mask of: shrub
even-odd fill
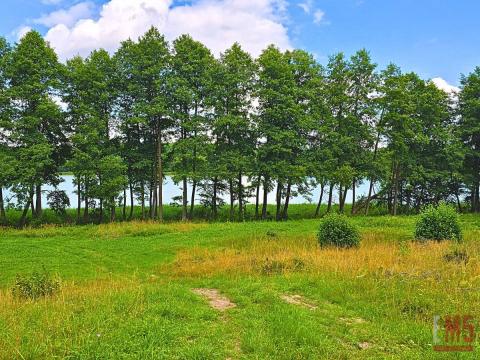
[[[25,299],[37,299],[41,297],[50,296],[54,294],[59,288],[59,282],[51,278],[49,274],[44,267],[41,271],[36,271],[31,274],[27,276],[23,275],[17,275],[16,279],[15,284],[12,290],[14,296],[18,298]]]
[[[443,240],[452,240],[461,241],[462,235],[458,219],[458,216],[454,208],[444,203],[442,203],[436,207],[432,205],[425,208],[422,212],[416,224],[415,235],[415,239],[423,241],[430,240],[442,241]]]
[[[343,248],[358,247],[360,243],[360,237],[358,229],[350,223],[346,216],[335,214],[329,214],[322,220],[317,237],[319,242],[322,247],[331,245]]]

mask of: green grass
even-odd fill
[[[468,313],[480,319],[480,243],[480,217],[472,215],[461,215],[461,222],[465,240],[462,244],[446,243],[417,244],[412,242],[415,217],[398,216],[356,217],[350,219],[361,229],[362,241],[359,249],[339,250],[318,248],[315,237],[320,220],[306,219],[286,222],[208,223],[175,223],[165,224],[136,222],[79,226],[49,226],[26,230],[0,229],[0,359],[38,359],[53,358],[86,359],[323,359],[390,358],[399,359],[478,358],[478,351],[471,354],[442,354],[432,351],[432,323],[434,315]],[[16,274],[27,275],[43,266],[62,283],[60,291],[54,296],[33,301],[16,299],[10,294]],[[207,302],[190,291],[199,287],[217,289],[235,303],[236,307],[223,312],[210,308]],[[286,294],[300,295],[316,306],[314,310],[287,303],[280,297]],[[447,262],[442,257],[455,249],[465,250],[469,256],[468,264]],[[368,343],[368,348],[360,349],[361,343]]]
[[[68,209],[64,215],[60,215],[47,208],[43,210],[42,218],[38,219],[32,219],[30,211],[26,219],[26,225],[36,226],[44,224],[55,224],[59,225],[68,224],[75,224],[77,220],[77,210],[72,208]],[[194,207],[193,221],[223,222],[230,221],[230,210],[229,206],[224,206],[219,209],[217,219],[213,221],[211,209],[200,205]],[[311,219],[315,218],[316,204],[293,204],[289,206],[289,220]],[[164,205],[164,218],[165,222],[172,222],[181,221],[182,217],[182,207],[171,205]],[[23,210],[13,209],[7,209],[7,226],[17,226]],[[89,222],[94,223],[101,223],[109,222],[109,212],[105,211],[102,220],[97,212],[91,211]],[[129,220],[130,208],[126,207],[126,217],[125,221],[132,220],[141,220],[142,216],[141,211],[141,207],[135,205],[132,218]],[[251,204],[246,206],[244,221],[255,221],[255,206]],[[267,205],[267,221],[275,221],[276,205]],[[385,215],[385,209],[372,207],[369,215]],[[124,222],[122,208],[116,207],[116,222]],[[321,211],[321,215],[325,214],[327,209],[327,205],[322,205]],[[238,208],[235,206],[235,217],[232,221],[238,221]],[[345,205],[345,212],[350,214],[351,205]],[[338,205],[333,205],[334,212],[338,209]],[[148,207],[145,212],[148,218]],[[80,213],[83,215],[83,208]],[[261,205],[259,210],[261,214]]]

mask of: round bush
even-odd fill
[[[360,236],[357,228],[350,223],[346,216],[335,214],[329,214],[321,222],[318,234],[318,239],[320,246],[324,247],[327,246],[334,246],[344,248],[358,247],[360,243]]]
[[[461,241],[462,237],[462,234],[458,219],[458,216],[454,208],[446,204],[442,203],[436,207],[432,205],[425,208],[422,212],[416,224],[415,235],[415,239],[423,241],[430,240],[442,241],[443,240],[452,240]]]

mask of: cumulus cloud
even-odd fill
[[[110,51],[116,50],[121,42],[129,38],[135,39],[140,36],[152,26],[156,26],[170,41],[182,34],[187,33],[207,46],[216,54],[220,53],[237,41],[255,57],[268,45],[273,43],[283,49],[291,48],[287,29],[282,23],[287,4],[285,0],[199,0],[182,5],[174,5],[172,0],[111,0],[102,6],[98,19],[81,19],[70,25],[60,22],[49,29],[45,37],[56,50],[62,60],[78,54],[85,56],[92,50],[100,47]]]
[[[78,20],[83,19],[89,18],[92,16],[94,7],[95,7],[94,3],[89,1],[76,4],[71,7],[67,9],[63,9],[55,11],[36,19],[34,21],[35,24],[40,24],[48,27],[52,27],[56,25],[62,24],[68,26],[73,26]]]
[[[454,95],[459,93],[460,92],[460,88],[456,86],[450,85],[447,81],[440,77],[436,77],[436,78],[431,79],[431,82],[437,86],[437,88],[438,88],[446,92],[446,93]]]

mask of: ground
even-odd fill
[[[48,226],[38,229],[16,230],[0,229],[0,359],[37,359],[53,358],[86,359],[347,359],[382,358],[405,359],[478,358],[478,352],[458,354],[433,352],[432,328],[434,315],[468,314],[480,319],[480,241],[480,217],[462,214],[461,220],[465,240],[460,244],[445,242],[420,244],[412,241],[415,217],[356,217],[351,220],[361,229],[362,241],[359,249],[342,250],[318,248],[316,237],[319,220],[312,219],[283,222],[209,223],[177,223],[164,224],[138,222],[68,227]],[[15,299],[11,290],[17,274],[27,274],[44,267],[61,282],[60,290],[52,296],[36,300]],[[466,252],[468,258],[456,255]]]

